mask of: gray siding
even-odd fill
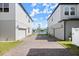
[[[66,24],[65,27],[61,28],[61,26],[64,26],[64,22],[60,22],[60,23],[58,22],[65,19],[66,20],[66,19],[69,20],[72,18],[79,18],[79,4],[70,4],[66,5],[68,4],[64,4],[62,5],[61,3],[51,16],[48,20],[48,33],[51,34],[51,35],[56,37],[60,39],[64,39],[64,34],[66,38],[67,39],[68,39],[69,33],[70,33],[72,28],[75,27],[79,27],[79,21],[73,20],[75,21],[70,20],[72,21],[66,21]],[[70,10],[71,12],[70,8],[73,7],[75,8],[75,15],[70,15]],[[69,15],[65,15],[64,13],[65,11],[65,7],[68,7],[69,9]],[[64,30],[66,30],[65,33],[64,32]],[[50,20],[54,19],[53,20],[53,21]]]
[[[15,38],[15,24],[14,20],[0,20],[0,41],[13,41]]]
[[[54,26],[56,26],[55,29],[55,37],[59,39],[64,39],[64,21],[59,23],[58,23]]]
[[[78,12],[77,9],[77,5],[61,5],[61,20],[64,19],[75,18],[79,18]],[[75,15],[70,15],[70,10],[71,12],[70,8],[73,7],[75,8]],[[66,15],[64,14],[66,6],[67,7],[69,8],[69,15]]]
[[[15,4],[13,3],[9,3],[9,12],[0,12],[0,20],[15,20]]]
[[[65,36],[66,34],[66,39],[68,39],[68,37],[70,34],[71,32],[72,34],[72,28],[78,28],[79,26],[79,21],[74,21],[76,20],[72,21],[66,21],[66,32]]]
[[[10,3],[9,6],[9,12],[0,12],[0,41],[7,41],[5,40],[13,41],[15,38],[15,4],[14,3]]]

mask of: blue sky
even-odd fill
[[[57,4],[51,3],[23,3],[23,5],[25,9],[29,14],[33,20],[34,21],[33,24],[33,28],[37,28],[38,26],[38,24],[42,25],[39,27],[44,28],[48,27],[47,26],[47,20],[50,15],[55,7],[56,7]]]

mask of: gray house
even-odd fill
[[[72,28],[78,28],[79,26],[79,4],[77,3],[59,3],[54,10],[48,19],[48,34],[49,34],[56,37],[56,38],[64,40],[68,39],[71,35],[72,31]]]
[[[30,16],[29,16],[27,12],[22,5],[23,4],[18,3],[20,4],[14,3],[0,3],[0,41],[10,41],[19,40],[26,37],[27,36],[32,34],[32,20]]]

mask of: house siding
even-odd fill
[[[32,21],[28,16],[23,10],[19,4],[16,4],[16,27],[15,25],[16,29],[16,40],[24,38],[27,36],[32,34]],[[30,33],[28,33],[28,28],[30,28]],[[23,28],[23,30],[19,30],[19,28]],[[27,21],[30,20],[30,23]]]
[[[58,39],[62,39],[65,40],[65,39],[68,39],[68,36],[69,36],[69,32],[73,31],[71,30],[73,27],[79,27],[79,21],[78,21],[78,18],[79,18],[79,4],[59,4],[53,13],[52,13],[52,15],[48,18],[48,33],[51,34],[53,36],[57,37]],[[73,7],[75,8],[75,15],[70,15],[70,8]],[[69,15],[65,15],[64,12],[65,11],[65,7],[68,7],[69,8]],[[52,19],[51,18],[53,18],[53,21],[51,22]],[[77,18],[77,19],[74,19],[74,18]],[[73,19],[73,20],[70,20],[70,19]],[[62,25],[63,27],[61,27]],[[63,21],[62,21],[63,20]],[[74,20],[74,21],[73,20]]]
[[[15,38],[15,4],[14,3],[10,3],[9,6],[9,12],[0,12],[0,41],[13,41]]]
[[[64,37],[64,21],[59,23],[58,23],[54,26],[56,26],[55,29],[55,37],[59,39],[62,39],[63,41]]]
[[[55,32],[54,32],[56,25],[57,24],[60,19],[61,21],[61,13],[60,12],[61,8],[60,10],[61,6],[59,6],[57,10],[56,8],[56,10],[53,14],[49,19],[48,22],[48,33],[53,36],[55,36]]]
[[[0,41],[12,41],[19,40],[26,37],[27,36],[32,34],[32,20],[24,10],[20,5],[21,4],[13,3],[9,3],[9,12],[0,12]],[[30,32],[28,34],[28,28],[30,28]],[[29,21],[28,20],[30,20],[30,24]]]
[[[78,28],[79,26],[79,21],[78,20],[74,20],[72,21],[66,21],[66,32],[65,36],[66,34],[66,39],[68,39],[70,35],[71,32],[72,34],[72,28]]]

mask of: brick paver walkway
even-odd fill
[[[54,38],[50,38],[47,36],[40,36],[34,35],[36,36],[32,36],[27,38],[23,40],[24,42],[15,48],[11,50],[4,54],[4,56],[64,56],[71,55],[68,51],[67,49],[66,49],[62,46],[58,44]]]

